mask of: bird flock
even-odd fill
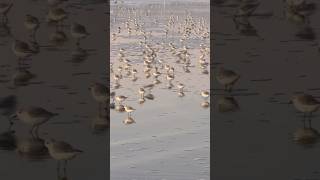
[[[137,102],[142,105],[148,100],[154,100],[156,96],[151,91],[156,88],[164,88],[173,92],[177,92],[177,96],[182,98],[187,95],[186,90],[191,83],[179,81],[179,78],[190,72],[194,69],[200,72],[201,76],[209,77],[210,61],[209,52],[210,54],[209,41],[209,23],[202,17],[194,17],[191,12],[187,11],[183,14],[176,16],[172,13],[162,19],[152,19],[158,15],[153,15],[150,11],[139,8],[126,7],[116,0],[112,16],[114,26],[111,30],[111,47],[123,42],[123,38],[134,41],[129,47],[119,47],[115,53],[118,54],[111,59],[110,64],[110,80],[111,84],[110,103],[110,108],[120,113],[125,112],[129,115],[123,121],[124,124],[131,124],[136,122],[131,114],[138,110],[131,106],[127,99],[136,99]],[[201,106],[207,109],[210,105],[209,100],[210,93],[208,89],[197,89],[197,96],[202,97],[204,101]],[[141,86],[134,86],[135,94],[122,94],[117,91],[121,88],[132,88],[126,81],[141,82]],[[138,54],[133,55],[132,48],[137,48]],[[155,28],[159,29],[156,33],[150,28]],[[198,45],[192,45],[195,40]],[[192,46],[198,46],[193,49],[189,48]],[[210,84],[208,81],[207,86],[209,88]],[[162,40],[154,40],[158,38]]]

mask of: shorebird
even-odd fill
[[[231,70],[223,69],[225,68],[220,68],[216,76],[217,81],[221,84],[224,85],[226,91],[231,91],[234,84],[239,80],[240,76],[240,75]]]
[[[47,21],[50,22],[57,22],[57,23],[61,22],[67,18],[68,16],[67,12],[62,8],[52,8],[54,9],[50,9],[47,16]]]
[[[115,99],[118,103],[119,101],[120,106],[124,100],[125,101],[128,97],[121,95],[117,96],[116,95]]]
[[[15,116],[23,122],[32,126],[31,130],[29,131],[32,133],[34,129],[37,133],[39,126],[45,123],[50,119],[58,115],[57,113],[53,113],[48,111],[47,110],[40,107],[35,107],[31,106],[29,107],[18,109],[18,110],[14,116],[15,118]]]
[[[100,105],[105,104],[106,104],[109,99],[108,95],[107,97],[108,92],[108,88],[104,85],[100,83],[96,83],[92,84],[89,88],[89,90],[90,90],[93,97],[98,103],[99,101],[99,112],[101,112],[101,108],[102,106]]]
[[[210,93],[208,91],[204,90],[201,91],[201,96],[206,99],[209,97]]]
[[[311,127],[311,121],[312,113],[317,111],[318,110],[320,106],[320,102],[317,100],[311,95],[305,94],[301,94],[303,95],[294,95],[291,101],[296,109],[304,114],[303,117],[303,122],[305,122],[305,118],[309,115],[309,124]]]
[[[36,53],[30,46],[28,43],[18,40],[16,40],[13,42],[12,49],[13,53],[17,56],[19,60],[21,60],[29,57]]]
[[[131,113],[137,109],[134,109],[133,107],[126,105],[124,107],[126,112],[128,113],[128,118],[131,117]]]
[[[85,26],[82,25],[74,22],[73,24],[72,22],[71,29],[71,34],[77,41],[77,43],[76,43],[78,47],[80,44],[80,40],[85,38],[89,35],[90,35],[87,31],[85,27]]]
[[[31,32],[31,36],[34,37],[35,37],[36,32],[38,29],[40,25],[40,23],[38,19],[38,18],[35,17],[29,14],[27,14],[25,19],[24,24],[27,29],[27,30]]]
[[[178,83],[177,85],[177,89],[178,88],[180,93],[183,92],[183,88],[185,87],[184,84],[180,83]]]
[[[144,88],[139,88],[139,90],[140,98],[143,99],[144,98],[144,94],[145,92]]]
[[[53,139],[45,141],[45,145],[47,148],[51,157],[59,162],[57,164],[58,171],[60,168],[60,161],[64,161],[64,170],[66,170],[67,163],[68,161],[73,159],[79,154],[83,152],[82,150],[77,149],[73,147],[69,144],[65,142],[61,141],[57,141]]]

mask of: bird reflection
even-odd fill
[[[320,134],[319,133],[316,129],[310,128],[298,128],[293,134],[293,141],[298,144],[307,146],[310,145],[315,144],[318,140]]]
[[[314,28],[312,28],[309,26],[305,26],[301,28],[295,35],[297,37],[301,39],[308,40],[314,40],[316,39],[316,35],[313,29]]]
[[[59,30],[54,32],[50,35],[49,40],[52,45],[59,46],[61,46],[66,42],[68,41],[68,38],[66,34],[64,33],[66,32],[60,31]]]
[[[92,127],[94,133],[98,134],[103,133],[109,128],[109,123],[110,125],[109,119],[110,121],[109,115],[98,115],[97,117],[93,119],[91,127]]]
[[[16,151],[21,158],[33,161],[44,160],[49,158],[48,150],[45,146],[45,141],[42,139],[38,137],[31,135],[31,137],[25,138],[18,138],[17,141],[17,147]]]
[[[224,96],[220,97],[217,101],[217,103],[218,111],[222,113],[230,112],[234,112],[240,109],[239,105],[237,101],[234,97],[230,96]]]
[[[87,50],[84,49],[79,47],[76,47],[71,53],[72,58],[72,62],[77,63],[83,62],[88,57],[88,53]]]
[[[36,75],[27,70],[23,69],[21,69],[21,70],[17,72],[13,75],[13,79],[12,80],[14,85],[17,86],[25,86],[29,84],[30,80],[36,77]]]

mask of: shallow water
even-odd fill
[[[209,109],[202,108],[200,104],[203,100],[200,94],[200,90],[208,90],[210,86],[209,79],[209,75],[202,74],[196,63],[199,55],[199,46],[201,41],[194,39],[187,41],[190,48],[191,58],[192,65],[197,65],[194,67],[190,67],[190,73],[185,73],[179,64],[174,63],[174,59],[168,51],[163,49],[159,46],[160,50],[158,57],[163,59],[167,63],[174,66],[176,71],[176,77],[172,84],[176,85],[171,89],[166,89],[167,81],[163,75],[158,79],[162,82],[155,86],[151,92],[155,96],[154,100],[146,100],[143,104],[139,104],[139,88],[144,86],[153,82],[153,77],[146,79],[143,73],[143,68],[142,49],[138,43],[141,39],[141,36],[132,35],[129,37],[125,29],[115,41],[111,41],[111,60],[115,72],[119,64],[117,61],[117,56],[119,48],[123,48],[127,51],[126,55],[133,65],[138,71],[137,75],[138,79],[134,82],[129,78],[120,79],[121,86],[117,89],[114,88],[115,83],[111,76],[110,82],[111,90],[117,93],[115,95],[124,95],[130,97],[123,103],[133,107],[137,110],[131,114],[136,123],[127,126],[122,122],[127,116],[126,112],[120,113],[114,110],[110,110],[111,120],[110,126],[111,132],[110,139],[111,175],[111,179],[116,180],[138,179],[142,180],[146,179],[151,180],[166,179],[174,180],[183,179],[187,180],[196,179],[204,179],[209,180],[210,122],[210,116]],[[172,42],[180,48],[179,36],[170,34],[166,40],[163,32],[164,18],[162,8],[162,1],[158,1],[158,5],[154,4],[149,6],[139,6],[138,11],[142,14],[152,6],[151,15],[147,17],[143,16],[142,22],[144,22],[148,33],[152,29],[152,45],[163,42],[167,43]],[[180,1],[179,9],[175,6],[166,5],[166,18],[172,13],[175,16],[179,15],[183,20],[185,11],[188,8],[195,18],[204,17],[209,23],[209,7],[206,2],[198,6],[191,6]],[[115,20],[111,25],[111,33],[116,32],[119,24],[124,22],[127,17],[119,16]],[[179,97],[176,86],[178,82],[185,84],[185,97]],[[207,39],[204,43],[209,47],[209,42]],[[111,14],[111,19],[114,20],[114,14]],[[111,11],[115,13],[116,11],[111,8]],[[154,22],[158,19],[158,23]]]
[[[106,81],[105,62],[106,53],[105,48],[105,18],[96,18],[93,22],[91,17],[104,17],[106,12],[104,1],[91,0],[87,1],[69,1],[62,6],[70,15],[64,22],[63,32],[68,36],[68,41],[63,45],[57,47],[50,45],[49,37],[55,30],[55,26],[50,26],[44,21],[48,8],[45,1],[16,0],[13,7],[8,15],[8,28],[1,26],[0,49],[2,56],[0,64],[1,70],[1,97],[11,94],[17,96],[18,107],[31,105],[42,107],[52,112],[60,113],[59,115],[40,127],[38,139],[31,136],[29,132],[30,127],[17,120],[13,126],[14,134],[5,133],[8,129],[8,123],[6,117],[1,117],[0,126],[0,143],[1,149],[0,154],[1,160],[0,164],[1,168],[0,175],[2,179],[18,179],[22,177],[26,179],[46,179],[50,180],[63,179],[106,179],[107,174],[105,170],[107,166],[106,147],[106,131],[99,134],[95,133],[92,127],[93,119],[98,116],[98,105],[93,99],[88,88],[92,82],[102,82]],[[14,38],[25,41],[29,39],[23,23],[26,13],[31,14],[39,18],[41,24],[36,36],[40,46],[40,52],[27,61],[27,69],[37,76],[24,86],[13,86],[12,77],[17,71],[17,59],[11,50],[12,43]],[[68,163],[67,174],[57,174],[56,168],[57,164],[55,160],[51,159],[43,145],[43,140],[49,138],[65,141],[84,152]],[[84,58],[72,58],[72,53],[75,49],[75,41],[70,35],[70,23],[74,21],[85,25],[91,35],[82,41],[80,46],[87,51],[88,56]],[[34,147],[32,154],[26,155],[18,154],[16,144]],[[6,36],[7,28],[11,30],[12,36]]]
[[[320,179],[319,170],[319,144],[302,145],[293,141],[293,133],[303,127],[301,115],[297,114],[293,106],[287,104],[295,92],[304,92],[319,97],[319,93],[317,81],[319,74],[319,58],[318,43],[319,27],[318,19],[320,15],[318,10],[309,16],[310,24],[308,25],[294,23],[285,18],[283,11],[285,6],[282,1],[262,1],[255,13],[272,13],[272,16],[262,17],[249,17],[250,25],[237,30],[231,16],[235,11],[235,7],[214,7],[214,58],[215,68],[221,66],[234,70],[242,76],[235,86],[235,90],[231,93],[238,102],[241,110],[231,113],[221,113],[214,107],[214,169],[213,178],[229,180],[242,179],[258,179],[262,180],[273,179]],[[214,80],[215,99],[219,99],[226,92],[221,91],[221,86]],[[315,130],[319,130],[320,126],[318,119],[318,112],[312,120],[312,126]],[[307,1],[316,3],[318,8],[319,4],[317,1]]]

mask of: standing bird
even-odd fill
[[[231,91],[234,84],[239,80],[240,76],[240,75],[231,70],[223,69],[225,68],[220,68],[216,76],[217,81],[224,86],[226,91]]]
[[[128,114],[128,118],[132,117],[131,116],[131,113],[137,109],[132,108],[134,107],[129,106],[125,105],[127,106],[124,106],[125,110]]]
[[[315,99],[312,95],[304,94],[300,95],[294,95],[292,99],[292,102],[295,108],[299,111],[305,114],[303,116],[303,121],[305,124],[305,119],[309,114],[309,124],[311,127],[311,121],[312,113],[317,111],[318,110],[320,106],[320,102]]]
[[[27,14],[25,19],[24,24],[27,29],[27,30],[31,32],[31,35],[34,39],[35,37],[36,31],[37,31],[40,25],[40,23],[38,19],[38,18],[35,17],[29,14]]]
[[[54,9],[50,9],[47,16],[47,21],[50,22],[56,22],[56,30],[58,30],[59,24],[59,22],[61,27],[63,22],[68,16],[68,15],[66,11],[64,9],[60,8],[52,8]]]
[[[13,43],[12,48],[13,53],[18,57],[18,66],[21,71],[21,66],[24,65],[22,61],[36,53],[38,53],[32,49],[28,43],[19,40],[15,40]]]
[[[57,141],[52,139],[51,140],[47,140],[45,143],[45,145],[47,148],[51,157],[59,162],[57,164],[57,169],[60,170],[60,161],[64,161],[64,171],[66,171],[67,162],[70,160],[74,159],[77,155],[83,152],[83,151],[80,150],[73,147],[69,144],[65,142],[61,141]]]
[[[140,98],[143,99],[144,97],[145,92],[144,88],[139,88],[139,90]]]
[[[208,91],[204,90],[202,91],[201,92],[201,96],[205,99],[207,99],[209,97],[210,93]]]
[[[40,107],[35,107],[29,106],[31,107],[22,108],[17,111],[15,116],[23,122],[32,126],[32,127],[30,131],[32,133],[34,129],[36,132],[37,133],[39,126],[45,123],[50,119],[58,115],[57,113],[53,113],[46,110]]]
[[[108,95],[107,97],[108,92],[108,88],[104,85],[100,83],[95,83],[89,87],[89,91],[90,90],[93,97],[98,103],[99,101],[99,113],[101,113],[101,106],[102,104],[106,104],[109,99]]]
[[[85,26],[82,25],[77,23],[72,23],[71,28],[71,33],[72,37],[74,37],[77,41],[76,45],[77,44],[78,47],[80,44],[80,40],[85,38],[89,35],[90,35],[87,31],[85,27]]]

